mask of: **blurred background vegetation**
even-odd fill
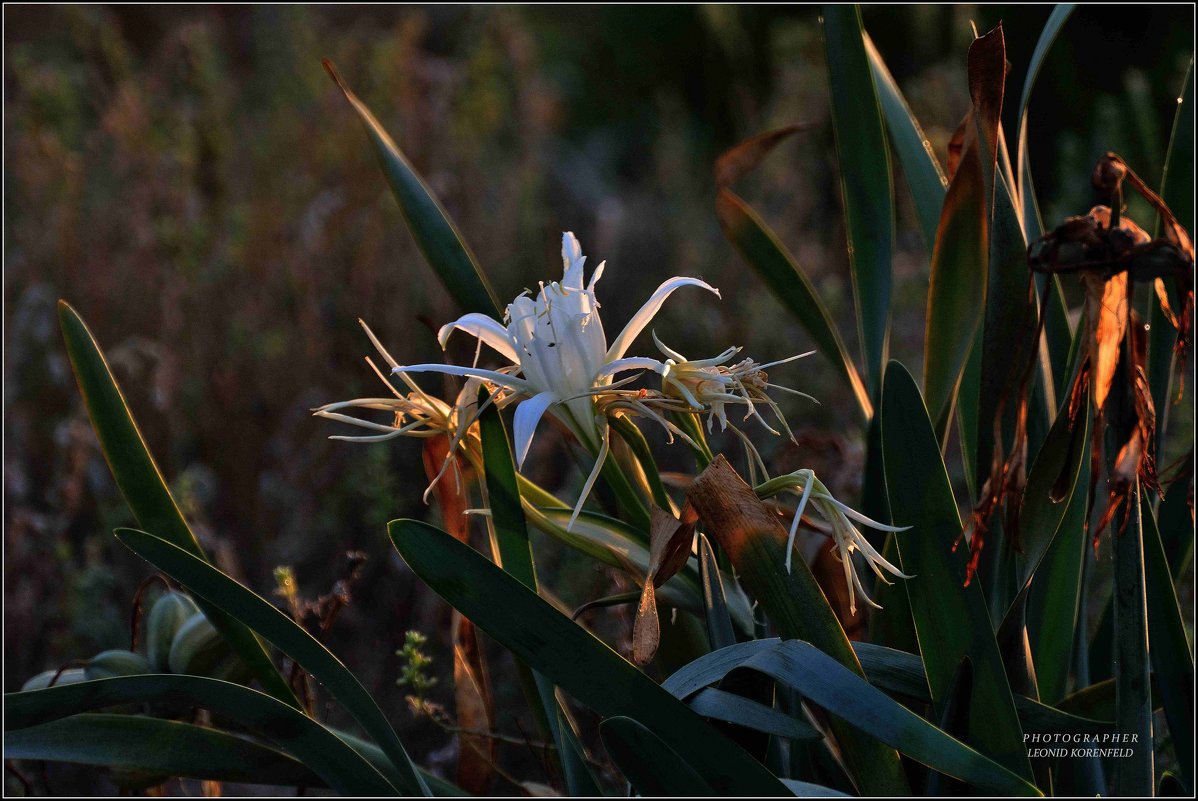
[[[7,6],[5,10],[5,689],[10,692],[35,672],[128,643],[130,601],[147,568],[111,538],[112,527],[132,522],[102,459],[70,374],[53,311],[59,296],[76,305],[106,349],[145,435],[208,549],[230,573],[266,593],[277,565],[292,566],[302,595],[315,598],[348,573],[344,553],[361,549],[370,557],[328,642],[378,696],[420,761],[434,766],[452,738],[404,713],[395,652],[406,628],[423,629],[443,673],[452,663],[442,640],[450,612],[414,580],[385,541],[384,522],[400,516],[428,517],[419,445],[406,439],[369,447],[326,440],[336,429],[308,413],[321,403],[374,394],[376,380],[360,358],[371,351],[355,320],[365,318],[401,362],[441,360],[432,331],[457,313],[414,247],[356,120],[319,64],[329,57],[396,138],[456,220],[504,300],[560,270],[560,232],[576,231],[592,263],[610,262],[599,291],[610,326],[621,325],[652,288],[672,274],[701,276],[723,290],[723,302],[679,294],[655,326],[667,343],[700,357],[737,343],[762,362],[809,349],[810,341],[723,239],[713,212],[712,163],[722,150],[769,127],[810,120],[819,126],[782,147],[739,191],[760,210],[816,281],[834,314],[852,304],[817,8],[802,7],[501,7]],[[1068,22],[1041,75],[1030,111],[1032,165],[1047,225],[1090,208],[1090,169],[1101,152],[1116,150],[1153,185],[1158,179],[1182,77],[1193,50],[1191,6],[1082,6]],[[1003,20],[1011,63],[1005,113],[1010,137],[1024,70],[1050,6],[866,6],[863,20],[940,155],[968,106],[964,55],[973,33]],[[783,445],[750,430],[779,471],[814,466],[839,493],[854,493],[860,459],[851,403],[817,356],[779,370],[776,379],[821,398],[821,406],[783,398],[800,443]],[[928,256],[900,177],[893,356],[919,368]],[[612,591],[615,578],[546,544],[539,556],[549,584],[570,606]],[[567,453],[546,435],[529,461],[536,479],[569,495],[581,480]],[[606,612],[611,638],[627,637],[630,617]],[[665,467],[683,468],[686,454],[662,452]],[[450,699],[447,680],[432,695]]]

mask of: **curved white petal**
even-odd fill
[[[514,363],[519,364],[519,359],[513,346],[507,329],[493,318],[480,313],[468,313],[457,320],[443,326],[438,333],[438,341],[444,350],[450,335],[457,329],[477,338]]]
[[[648,369],[660,374],[664,373],[667,367],[663,362],[649,357],[630,357],[608,362],[599,369],[595,376],[596,380],[610,376],[623,371]]]
[[[700,279],[684,277],[674,277],[662,283],[658,288],[632,318],[608,350],[606,360],[613,361],[622,358],[633,341],[652,320],[670,295],[679,288],[686,286],[698,286],[720,297],[719,291]]]
[[[517,468],[521,468],[529,450],[538,422],[550,406],[559,399],[554,392],[543,392],[521,402],[517,407],[514,416],[514,443]]]
[[[532,385],[524,379],[496,371],[454,365],[438,364],[419,364],[407,366],[398,366],[391,371],[397,374],[429,372],[437,372],[445,374],[485,380],[517,391],[531,394]]]

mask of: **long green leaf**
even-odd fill
[[[871,643],[857,642],[854,646],[870,684],[886,691],[903,695],[917,701],[930,702],[931,698],[922,662],[918,656]],[[1113,722],[1089,718],[1065,712],[1025,696],[1016,694],[1014,698],[1016,709],[1026,731],[1045,733],[1091,732],[1097,734],[1111,733],[1114,729]]]
[[[813,727],[805,722],[771,707],[736,694],[713,688],[706,688],[695,695],[689,702],[691,709],[706,718],[719,720],[785,738],[799,740],[818,740],[823,736]]]
[[[823,29],[833,124],[835,134],[857,313],[858,330],[871,396],[876,396],[888,351],[894,228],[893,188],[889,152],[877,91],[864,43],[860,11],[856,5],[828,5],[823,8]]]
[[[1161,196],[1179,221],[1193,235],[1195,222],[1194,207],[1194,84],[1193,79],[1194,65],[1191,57],[1175,116],[1161,186]],[[1149,305],[1149,329],[1147,351],[1149,383],[1157,415],[1157,452],[1163,451],[1164,438],[1175,401],[1172,390],[1174,369],[1176,362],[1174,350],[1176,331],[1165,317],[1154,298]]]
[[[1091,416],[1088,408],[1072,428],[1067,405],[1058,416],[1036,458],[1028,477],[1020,508],[1020,549],[1016,557],[1018,589],[1022,589],[1033,577],[1052,544],[1071,505],[1071,501],[1080,484],[1090,430]],[[1046,580],[1055,581],[1057,577],[1050,575]]]
[[[535,566],[522,503],[516,469],[507,432],[497,406],[491,404],[480,417],[480,431],[490,518],[501,567],[535,593],[538,586]],[[557,752],[569,795],[595,795],[600,793],[597,782],[582,756],[583,750],[576,733],[559,709],[553,684],[544,677],[535,673],[530,676],[534,690],[529,698],[538,719],[542,720],[558,747]],[[479,396],[480,405],[486,399],[484,389]],[[527,666],[521,665],[521,669],[527,671]]]
[[[913,198],[915,209],[928,249],[934,244],[948,181],[928,139],[871,38],[866,33],[865,44],[889,134]]]
[[[1188,640],[1165,550],[1151,509],[1146,504],[1142,510],[1145,586],[1151,663],[1156,684],[1159,689],[1180,770],[1180,774],[1187,787],[1194,787],[1194,690],[1195,680],[1193,650]]]
[[[903,571],[914,578],[903,580],[909,595],[919,643],[937,716],[942,710],[947,686],[962,657],[971,659],[974,677],[970,706],[969,744],[1028,779],[1032,777],[1012,696],[981,590],[976,582],[966,585],[965,549],[953,549],[962,529],[955,498],[940,452],[939,443],[914,380],[901,364],[891,361],[883,387],[882,434],[887,486],[893,519],[913,528],[896,538]]]
[[[1127,502],[1125,530],[1114,538],[1115,580],[1113,605],[1114,615],[1114,675],[1116,690],[1116,722],[1122,734],[1134,736],[1137,745],[1130,756],[1114,761],[1114,790],[1116,796],[1150,796],[1154,786],[1154,759],[1148,629],[1147,619],[1141,494],[1137,481]]]
[[[322,784],[320,778],[300,762],[284,753],[246,738],[214,729],[182,722],[135,715],[85,713],[6,733],[4,740],[5,759],[39,760],[75,763],[176,777],[240,783],[291,786],[310,786]]]
[[[211,566],[179,548],[151,534],[131,529],[117,529],[116,536],[126,546],[187,588],[196,596],[244,623],[300,664],[334,696],[387,754],[404,780],[398,789],[408,795],[429,795],[428,790],[390,724],[370,694],[338,658],[316,639],[268,601]]]
[[[347,795],[393,795],[397,791],[374,767],[332,732],[294,708],[258,691],[223,681],[193,676],[145,675],[104,679],[5,695],[5,733],[41,725],[79,713],[128,703],[155,702],[192,705],[207,709],[267,738],[318,775],[337,792]]]
[[[206,559],[202,549],[181,513],[149,450],[100,347],[79,314],[66,301],[58,301],[58,315],[68,354],[79,389],[108,464],[126,502],[141,526],[159,531],[161,536],[200,559]],[[201,608],[271,695],[298,708],[300,704],[262,645],[244,625],[209,604],[201,603]]]
[[[431,526],[410,519],[390,522],[388,529],[396,549],[416,574],[451,605],[531,667],[539,671],[580,702],[604,716],[626,716],[634,718],[673,748],[720,794],[785,795],[787,790],[759,763],[611,649],[469,547]]]
[[[704,522],[707,534],[716,540],[729,559],[740,582],[752,598],[757,601],[776,631],[786,638],[807,640],[837,660],[848,669],[863,676],[850,642],[807,563],[801,557],[793,559],[791,571],[786,569],[787,534],[774,515],[763,507],[751,505],[758,499],[721,454],[688,488],[688,498]],[[861,793],[872,795],[904,795],[910,792],[897,752],[875,738],[863,734],[843,721],[832,721],[845,765]]]
[[[600,732],[608,752],[640,796],[711,797],[720,795],[684,759],[651,731],[636,720],[625,716],[614,716],[600,723]]]
[[[1086,523],[1089,497],[1084,488],[1075,487],[1066,512],[1039,569],[1041,580],[1033,580],[1028,603],[1027,620],[1028,637],[1036,672],[1038,691],[1042,700],[1053,703],[1065,697],[1074,656],[1074,647],[1079,629],[1085,560],[1089,552],[1089,539]],[[1089,464],[1090,444],[1087,440],[1084,445],[1081,464]],[[1047,452],[1047,444],[1041,453]]]
[[[1017,144],[1017,157],[1018,195],[1021,201],[1026,235],[1029,240],[1041,235],[1041,225],[1034,191],[1028,154],[1028,129],[1027,112],[1033,88],[1048,53],[1062,28],[1077,4],[1058,4],[1054,8],[1041,32],[1028,66],[1021,94],[1017,122],[1018,139]]]
[[[756,670],[794,689],[812,702],[854,726],[920,762],[996,795],[1041,795],[1036,788],[1004,767],[936,728],[809,643],[798,640],[783,640],[752,648],[750,656],[732,660],[712,654],[697,660],[673,675],[663,684],[664,688],[680,697],[686,697],[710,683],[720,680],[733,669]]]
[[[722,189],[717,196],[716,206],[718,219],[726,237],[747,264],[755,270],[778,299],[804,328],[822,355],[827,358],[853,395],[863,418],[868,420],[873,412],[872,402],[855,365],[843,341],[838,328],[803,269],[764,221],[739,197],[728,189]]]
[[[324,66],[357,114],[371,141],[382,169],[410,232],[420,250],[449,294],[464,311],[482,313],[496,318],[500,317],[500,303],[474,255],[445,211],[427,185],[373,114],[342,80],[330,62],[326,60]]]
[[[973,40],[968,55],[972,112],[966,123],[963,155],[949,185],[938,227],[931,260],[924,349],[924,386],[929,408],[939,432],[943,429],[983,314],[989,254],[989,200],[994,190],[996,152],[1005,68],[1005,47],[1000,29]]]

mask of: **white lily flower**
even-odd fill
[[[608,447],[607,420],[597,413],[593,396],[611,386],[615,375],[624,371],[657,367],[658,360],[625,356],[631,344],[648,325],[670,295],[680,287],[697,286],[719,296],[718,290],[698,278],[674,277],[662,283],[609,346],[598,311],[595,288],[606,263],[601,263],[584,284],[585,258],[573,233],[563,233],[562,253],[564,270],[561,282],[542,283],[535,299],[523,293],[507,306],[503,324],[481,313],[470,313],[444,326],[437,336],[443,348],[454,330],[467,332],[511,362],[503,371],[442,364],[423,364],[393,367],[395,373],[437,372],[481,380],[509,390],[522,398],[515,414],[513,436],[517,465],[521,468],[529,449],[538,423],[547,411],[557,416],[598,458],[573,513],[576,517],[603,464]]]
[[[911,528],[887,525],[871,519],[838,501],[810,469],[803,469],[772,480],[760,488],[766,495],[787,491],[801,495],[789,532],[785,563],[786,571],[791,572],[794,543],[802,516],[809,504],[829,526],[836,558],[842,563],[850,601],[850,613],[856,615],[856,597],[858,593],[873,608],[882,608],[869,597],[853,565],[853,552],[860,553],[870,568],[881,581],[891,584],[885,573],[904,579],[912,578],[888,561],[869,542],[854,523],[887,532],[902,532]]]

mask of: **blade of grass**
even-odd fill
[[[330,61],[324,60],[324,67],[357,114],[370,139],[381,167],[412,236],[421,252],[447,291],[463,311],[481,313],[500,319],[501,306],[477,260],[448,215],[421,177],[369,109],[345,84]]]
[[[105,458],[126,502],[140,525],[159,531],[164,538],[200,559],[207,558],[181,513],[143,437],[98,343],[78,313],[64,301],[58,301],[58,315],[72,369]],[[200,607],[270,694],[282,701],[298,708],[300,703],[271,660],[265,648],[244,625],[213,606],[202,602]]]
[[[1120,733],[1136,737],[1132,754],[1114,762],[1114,794],[1124,796],[1149,796],[1154,789],[1154,766],[1151,691],[1141,498],[1138,480],[1128,501],[1126,528],[1114,538],[1115,577],[1114,598],[1114,675],[1116,690],[1116,722]]]
[[[812,339],[817,349],[831,364],[853,394],[863,419],[868,420],[873,412],[872,402],[836,325],[803,269],[770,228],[742,199],[727,188],[721,188],[716,201],[717,218],[726,237],[743,259],[763,280],[775,296],[797,320]]]
[[[705,535],[698,533],[699,543],[700,577],[704,600],[704,615],[711,647],[714,650],[736,643],[736,639],[728,609],[719,569],[713,550]]]
[[[196,676],[144,675],[103,679],[26,692],[6,694],[4,723],[7,749],[8,733],[59,720],[78,713],[129,703],[152,702],[193,705],[209,710],[274,742],[283,750],[315,772],[334,790],[345,795],[393,795],[398,791],[368,762],[333,733],[298,710],[263,693],[231,683]]]
[[[602,642],[556,610],[520,582],[444,532],[415,520],[396,520],[387,529],[398,552],[418,576],[451,605],[531,667],[539,671],[580,702],[606,717],[625,716],[634,718],[673,748],[720,794],[786,795],[785,789],[764,767]]]
[[[640,795],[674,797],[707,797],[719,795],[687,762],[658,737],[634,719],[616,715],[601,722],[600,731],[605,746],[621,771]]]
[[[1005,71],[1005,46],[1000,28],[974,40],[968,53],[972,114],[964,130],[963,155],[949,186],[941,214],[931,260],[925,336],[924,365],[925,395],[938,432],[943,436],[957,388],[984,311],[989,255],[989,208],[994,189],[997,140]]]
[[[953,549],[962,528],[955,499],[936,436],[914,380],[900,363],[891,361],[883,387],[882,434],[887,483],[893,520],[913,528],[896,538],[903,571],[914,578],[905,580],[936,715],[942,714],[947,687],[961,659],[968,656],[973,666],[969,744],[1030,781],[1031,774],[1013,698],[979,584],[966,584],[965,549]]]
[[[1194,228],[1194,111],[1193,58],[1186,74],[1174,121],[1161,186],[1161,196],[1179,221],[1193,234]],[[1164,439],[1174,401],[1172,388],[1176,362],[1174,350],[1175,330],[1165,317],[1156,300],[1149,303],[1148,366],[1149,383],[1157,416],[1156,436],[1158,453],[1163,450]]]
[[[948,185],[948,180],[935,154],[930,142],[869,35],[865,34],[864,41],[890,138],[898,157],[913,200],[926,245],[930,250],[935,241],[940,216]]]
[[[317,775],[300,762],[284,753],[246,738],[210,728],[177,721],[134,715],[85,713],[6,733],[4,740],[4,759],[38,760],[74,763],[185,778],[237,783],[294,786],[312,786],[324,783]]]
[[[769,640],[745,649],[747,656],[732,659],[730,654],[709,654],[672,675],[662,686],[677,697],[686,697],[737,669],[754,670],[798,691],[805,698],[855,727],[923,764],[997,795],[1040,795],[1036,788],[1006,768],[945,733],[872,686],[863,678],[811,644],[800,640]],[[740,650],[742,645],[722,651]]]
[[[271,603],[213,567],[181,549],[151,534],[131,529],[117,529],[115,533],[120,542],[185,587],[193,594],[241,621],[296,661],[330,692],[387,754],[404,781],[398,789],[409,795],[429,795],[428,790],[390,724],[370,694],[344,664],[322,644]]]
[[[890,159],[878,96],[864,42],[859,8],[855,5],[827,5],[821,10],[833,125],[835,134],[859,334],[870,395],[876,397],[888,351],[894,228],[893,190]]]
[[[1182,779],[1187,787],[1193,787],[1194,769],[1194,690],[1195,680],[1193,650],[1187,636],[1165,550],[1151,508],[1145,505],[1142,509],[1145,587],[1151,664],[1156,685],[1159,689]]]
[[[498,407],[491,403],[479,418],[488,503],[491,510],[490,519],[500,566],[532,591],[537,592],[538,582],[509,438]],[[520,663],[520,670],[528,672],[533,690],[528,699],[535,713],[557,745],[557,755],[568,793],[577,796],[601,794],[597,782],[586,763],[577,733],[560,712],[552,682]],[[479,398],[480,407],[487,399],[486,390],[481,390]]]

